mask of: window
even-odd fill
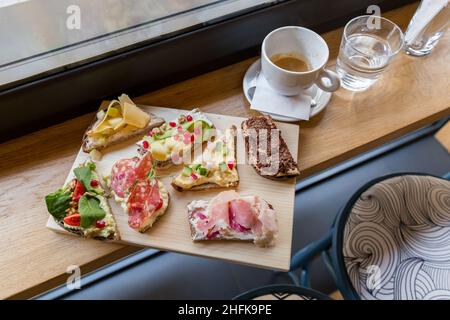
[[[0,118],[0,142],[94,110],[99,101],[117,96],[124,92],[134,96],[251,57],[257,56],[263,39],[272,29],[287,25],[301,25],[322,32],[344,25],[349,17],[364,13],[368,5],[379,4],[383,12],[416,0],[348,0],[344,1],[328,0],[0,0],[0,111],[9,116]]]
[[[265,6],[278,1],[255,0],[100,0],[0,0],[0,43],[2,43],[2,53],[0,57],[0,87],[12,83],[37,75],[75,66],[81,63],[141,44],[170,37],[185,31],[201,27],[252,8]]]

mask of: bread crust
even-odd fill
[[[80,230],[71,229],[64,226],[64,222],[62,220],[58,221],[59,220],[54,219],[56,223],[62,227],[65,230],[71,233],[81,237],[84,238],[94,239],[107,242],[110,241],[116,241],[120,240],[120,233],[117,227],[117,223],[113,214],[111,213],[113,219],[115,223],[116,228],[113,236],[107,237],[95,236],[97,237],[88,237]]]
[[[97,150],[101,150],[108,147],[122,142],[126,140],[142,136],[153,128],[158,127],[165,123],[164,119],[153,114],[154,113],[147,112],[151,118],[149,122],[145,128],[139,129],[135,131],[130,134],[122,135],[114,134],[107,138],[102,142],[97,141],[91,137],[87,134],[99,121],[95,115],[85,132],[82,139],[82,150],[87,153],[95,149]],[[105,110],[106,104],[102,104],[98,111]],[[141,104],[137,106],[142,107]]]
[[[238,186],[239,185],[239,181],[235,181],[228,186],[221,186],[215,183],[210,182],[203,184],[194,186],[191,188],[185,189],[177,185],[172,182],[171,184],[174,189],[180,192],[189,191],[198,191],[214,189],[229,188],[234,188]]]

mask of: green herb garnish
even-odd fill
[[[195,170],[202,176],[206,176],[208,174],[208,170],[204,167],[201,166]]]
[[[81,218],[80,226],[83,228],[87,228],[91,226],[95,221],[103,219],[106,215],[105,210],[100,207],[100,200],[93,196],[87,195],[85,194],[80,198],[78,206],[78,210],[80,214]]]
[[[71,199],[70,198],[70,190],[60,189],[55,192],[47,195],[45,198],[46,205],[48,210],[50,214],[58,220],[63,219],[66,215],[66,211],[69,207]]]
[[[83,185],[87,191],[96,191],[96,188],[91,186],[92,175],[92,171],[95,170],[95,164],[92,163],[88,163],[84,166],[82,166],[74,169],[74,173],[76,177]]]

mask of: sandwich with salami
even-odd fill
[[[168,207],[170,199],[167,190],[163,184],[155,175],[153,160],[150,153],[146,153],[142,158],[136,157],[116,161],[112,168],[110,179],[111,192],[116,200],[128,215],[128,222],[130,227],[142,233],[147,231],[154,224],[157,219],[165,213]]]
[[[119,231],[118,233],[116,222],[106,199],[106,193],[103,186],[103,182],[95,170],[95,164],[88,161],[73,170],[74,178],[68,183],[57,191],[47,195],[45,201],[48,212],[52,215],[56,222],[69,232],[89,238],[95,238],[105,240],[115,240],[119,239]]]

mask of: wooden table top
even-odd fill
[[[2,239],[0,246],[0,298],[26,298],[63,282],[67,279],[66,268],[70,265],[81,266],[83,274],[135,251],[140,248],[60,236],[44,227],[48,217],[43,200],[44,195],[55,190],[61,186],[76,156],[82,135],[93,115],[88,114],[0,145],[0,232]],[[354,156],[450,114],[450,98],[448,94],[450,67],[448,60],[450,47],[448,32],[430,56],[422,58],[414,58],[401,53],[392,63],[382,78],[366,92],[354,94],[341,89],[334,94],[330,103],[322,113],[310,121],[300,123],[299,164],[304,177]],[[136,103],[186,109],[196,106],[207,112],[247,117],[251,113],[241,89],[242,77],[254,58],[221,69],[136,98]],[[407,6],[382,14],[405,29],[417,5]],[[330,56],[334,59],[338,53],[342,29],[338,29],[323,35],[330,48]]]

